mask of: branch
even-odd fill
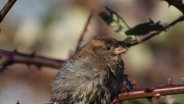
[[[19,63],[28,65],[33,64],[39,67],[44,66],[50,67],[57,68],[61,67],[61,64],[66,61],[64,61],[50,58],[46,58],[41,56],[37,56],[33,54],[28,55],[30,54],[28,54],[20,53],[16,51],[9,51],[0,49],[0,57],[4,58],[4,64],[0,65],[3,67],[0,70],[1,71],[5,70],[3,69],[10,65],[14,63]]]
[[[159,87],[148,88],[142,89],[134,89],[127,92],[127,91],[120,93],[118,97],[120,101],[121,100],[127,100],[141,98],[150,98],[154,97],[159,98],[162,96],[167,95],[177,94],[181,94],[184,93],[184,84],[173,85],[171,84],[167,84],[167,85]]]
[[[0,24],[4,18],[13,5],[15,4],[16,0],[9,0],[5,5],[0,12]]]
[[[77,46],[76,51],[78,51],[80,47],[83,40],[84,36],[87,31],[87,29],[89,25],[93,15],[94,15],[94,10],[91,10],[91,11],[87,19],[86,23],[82,32],[78,41],[78,42]]]
[[[177,23],[184,21],[184,15],[182,16],[181,16],[175,20],[168,24],[164,26],[164,30],[158,31],[157,31],[153,33],[148,34],[148,35],[140,40],[138,40],[132,43],[129,43],[125,44],[129,47],[131,47],[137,45],[146,41],[157,35],[158,35],[162,32],[166,30],[171,27]]]

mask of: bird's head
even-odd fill
[[[99,58],[110,59],[114,59],[118,58],[121,54],[124,54],[127,50],[128,49],[119,44],[119,42],[114,39],[110,38],[94,38],[94,39],[90,41],[88,45],[89,45],[89,47],[92,52],[92,54],[93,54],[99,57]]]

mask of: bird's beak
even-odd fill
[[[116,48],[115,49],[114,51],[115,55],[119,55],[125,53],[128,49],[121,46],[120,46]]]

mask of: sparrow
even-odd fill
[[[61,68],[55,77],[55,78],[51,85],[52,87],[52,95],[51,99],[52,101],[56,101],[60,104],[110,104],[113,100],[113,99],[117,97],[119,92],[124,88],[132,89],[134,87],[133,86],[124,73],[124,63],[121,56],[123,54],[128,50],[119,43],[119,42],[114,39],[110,38],[98,38],[96,37],[92,39],[78,51],[77,51],[75,55],[68,60],[66,62]],[[122,84],[125,83],[127,84]]]

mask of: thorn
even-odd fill
[[[30,70],[31,68],[31,64],[27,63],[26,65],[27,65]]]
[[[19,99],[16,104],[20,104]]]
[[[147,88],[143,91],[146,93],[152,92],[153,90],[153,88]]]
[[[167,84],[168,85],[172,85],[171,78],[169,78]]]
[[[152,103],[152,97],[147,97],[147,100]]]
[[[147,23],[154,24],[154,21],[150,18],[149,17],[149,22]]]
[[[157,93],[153,96],[156,97],[158,100],[161,96],[161,94],[160,93]]]
[[[163,28],[164,33],[165,32],[168,32],[166,28]]]
[[[4,64],[3,62],[1,66],[0,64],[0,72],[4,71],[7,67],[13,64],[13,61],[10,59],[12,58],[9,59],[4,61]]]
[[[111,104],[118,104],[119,103],[119,99],[117,98],[115,98],[112,102]]]
[[[168,2],[168,9],[171,5],[170,2],[169,4]]]
[[[36,51],[33,51],[30,55],[30,57],[35,57]]]
[[[0,73],[2,73],[5,69],[6,71],[6,67],[3,65],[1,65],[0,68]]]
[[[13,51],[13,53],[18,53],[18,51],[16,47]]]
[[[40,71],[42,66],[41,65],[36,65],[36,66]]]
[[[156,24],[160,24],[162,22],[160,20],[156,22]]]

